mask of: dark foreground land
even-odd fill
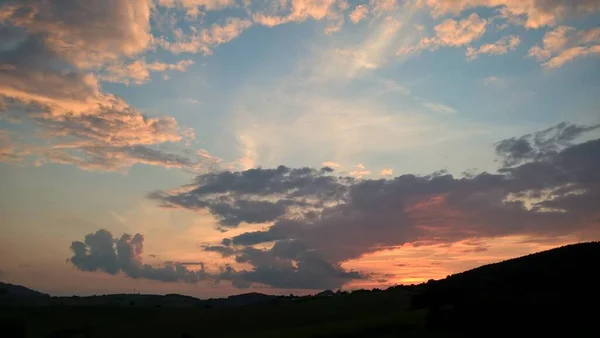
[[[562,337],[600,337],[600,242],[571,245],[479,268],[420,285],[392,287],[386,290],[362,290],[349,293],[324,292],[318,295],[305,297],[282,297],[257,294],[246,294],[222,299],[204,300],[178,295],[157,296],[149,295],[112,295],[89,297],[52,297],[18,286],[0,283],[0,337],[150,337],[171,338],[188,337],[439,337]]]

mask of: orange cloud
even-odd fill
[[[434,27],[435,36],[422,38],[417,45],[408,47],[402,47],[396,54],[406,54],[415,53],[424,50],[435,50],[441,47],[447,46],[454,47],[465,46],[482,37],[485,32],[488,21],[479,17],[476,13],[473,13],[466,18],[461,20],[447,19]]]
[[[392,176],[393,174],[393,170],[389,168],[385,168],[380,171],[380,176]]]
[[[341,167],[340,164],[330,161],[324,161],[326,162],[322,162],[322,166],[333,168],[337,168]]]
[[[514,51],[521,41],[519,37],[515,35],[511,35],[500,39],[494,43],[490,44],[484,44],[478,48],[468,47],[467,50],[466,55],[469,60],[473,60],[477,58],[480,54],[501,55],[506,54],[510,51]]]
[[[173,64],[159,62],[147,63],[143,60],[137,60],[128,64],[111,64],[105,68],[105,73],[100,76],[101,81],[129,84],[133,83],[139,85],[147,82],[150,78],[150,72],[164,72],[168,70],[171,70],[183,72],[195,62],[191,60],[182,60]]]
[[[575,59],[590,55],[600,55],[600,28],[594,28],[587,30],[578,30],[572,27],[566,26],[560,26],[545,34],[542,42],[542,46],[536,45],[529,50],[529,56],[542,63],[542,66],[546,68],[560,68],[565,64]]]
[[[201,52],[205,54],[212,54],[212,48],[218,45],[229,42],[239,36],[245,30],[252,26],[252,21],[246,19],[234,18],[228,18],[224,24],[215,24],[196,33],[187,36],[183,35],[179,36],[174,43],[163,38],[157,39],[156,43],[165,49],[173,53],[192,53]]]
[[[352,171],[348,174],[356,178],[362,178],[363,176],[370,175],[371,173],[371,171],[366,169],[366,167],[362,164],[359,164],[355,165],[355,170]]]
[[[552,26],[562,21],[567,18],[579,15],[591,14],[600,10],[600,3],[595,0],[583,0],[579,1],[563,0],[548,1],[526,0],[423,0],[418,2],[421,6],[429,8],[433,17],[439,17],[446,14],[459,14],[465,10],[477,7],[501,7],[500,14],[507,18],[524,17],[524,25],[528,28],[538,28],[544,26]]]
[[[192,163],[181,156],[145,147],[193,139],[193,130],[180,128],[173,117],[148,118],[121,98],[102,91],[99,80],[141,83],[147,80],[149,71],[184,70],[192,63],[188,59],[175,64],[134,62],[120,68],[123,58],[130,58],[147,49],[152,39],[149,21],[153,2],[149,0],[91,0],[80,6],[68,7],[62,2],[35,1],[13,2],[0,6],[0,16],[7,26],[6,37],[15,41],[15,46],[3,54],[3,63],[0,69],[0,98],[6,99],[7,104],[2,108],[13,121],[34,122],[41,131],[41,145],[29,152],[38,164],[48,161],[74,164],[87,169],[111,169],[130,166],[136,163],[171,166],[186,165]],[[99,77],[93,73],[100,70],[106,70]],[[21,38],[24,31],[27,35],[26,39]]]
[[[369,12],[369,10],[367,6],[363,4],[355,7],[355,8],[349,15],[351,21],[356,24],[366,18]]]
[[[149,22],[152,5],[152,0],[133,0],[129,1],[115,0],[90,0],[85,3],[86,10],[75,10],[66,7],[69,3],[38,1],[10,3],[0,7],[0,17],[8,23],[21,28],[32,34],[41,34],[46,35],[45,46],[50,50],[79,68],[88,68],[100,65],[110,60],[117,60],[123,55],[131,57],[145,50],[152,41]]]

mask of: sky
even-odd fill
[[[424,282],[483,265],[575,242],[600,240],[600,3],[596,0],[123,0],[0,0],[0,280],[56,295],[122,293],[178,293],[201,297],[217,297],[247,292],[311,294],[325,289],[358,289]]]

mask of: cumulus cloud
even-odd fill
[[[467,49],[466,55],[467,59],[472,60],[476,59],[479,55],[483,54],[496,55],[502,55],[506,54],[510,51],[514,51],[521,42],[519,36],[512,35],[510,36],[506,36],[491,44],[484,44],[478,48],[474,48],[470,46]]]
[[[219,196],[227,196],[227,204],[234,208],[240,201],[267,200],[272,204],[301,200],[309,203],[296,203],[276,216],[266,209],[264,219],[273,218],[266,230],[245,232],[224,240],[222,247],[206,249],[235,259],[237,263],[247,263],[254,267],[250,272],[237,271],[231,267],[223,269],[223,279],[237,280],[238,285],[262,283],[279,287],[307,285],[308,279],[335,280],[321,284],[308,284],[312,287],[338,285],[350,279],[367,277],[341,269],[340,264],[383,249],[396,248],[408,243],[445,244],[477,238],[490,238],[515,235],[541,237],[581,234],[597,231],[600,224],[597,201],[600,197],[600,161],[596,155],[600,150],[600,140],[596,139],[577,144],[576,140],[586,132],[597,130],[599,126],[583,126],[561,123],[546,130],[498,142],[495,150],[506,162],[496,173],[483,172],[463,177],[455,177],[442,171],[423,176],[404,174],[393,178],[365,179],[360,180],[323,173],[316,169],[291,169],[283,167],[275,169],[256,169],[234,173],[228,172],[202,176],[191,185],[197,188],[183,193],[162,193],[158,196],[161,201],[192,210],[205,206],[208,195],[224,202]],[[306,280],[296,272],[306,261],[312,266]],[[275,243],[270,249],[258,249],[257,245]],[[485,247],[476,247],[472,250],[483,251]],[[217,219],[223,216],[216,210]]]
[[[234,256],[235,262],[248,264],[252,266],[251,270],[246,269],[236,270],[230,266],[224,267],[218,275],[217,280],[230,280],[235,287],[247,287],[253,284],[265,285],[278,288],[307,289],[335,289],[352,280],[366,278],[358,272],[345,270],[338,264],[332,264],[310,250],[299,241],[286,240],[276,242],[271,249],[266,250],[249,247],[236,248],[221,246],[206,246],[204,251],[219,252],[224,257]]]
[[[170,70],[182,72],[186,71],[188,67],[194,64],[194,60],[183,60],[172,64],[159,62],[147,63],[143,60],[136,60],[127,64],[120,63],[108,65],[105,69],[103,74],[99,77],[102,81],[129,84],[135,84],[140,85],[150,80],[150,72],[164,72]]]
[[[504,159],[503,166],[508,167],[521,164],[527,161],[534,160],[532,161],[541,160],[554,156],[561,150],[572,145],[572,142],[585,133],[599,129],[600,125],[586,126],[570,124],[563,122],[544,130],[518,137],[506,139],[496,144],[496,153]]]
[[[393,170],[389,168],[385,168],[380,171],[380,176],[393,176]]]
[[[163,266],[157,267],[148,264],[144,264],[142,258],[144,236],[138,233],[134,235],[124,234],[118,238],[114,238],[112,234],[105,230],[98,230],[97,232],[86,235],[84,241],[74,241],[71,245],[73,256],[68,260],[78,269],[84,271],[101,271],[114,275],[122,273],[131,278],[140,278],[168,282],[180,282],[195,283],[201,280],[206,280],[209,276],[201,263],[199,270],[191,270],[187,268],[185,263],[167,262]]]
[[[324,161],[326,162],[322,162],[322,166],[326,167],[335,168],[333,169],[342,167],[338,163],[330,161]]]
[[[186,10],[188,14],[193,13],[195,17],[200,10],[207,11],[211,11],[220,10],[231,7],[235,7],[237,4],[236,0],[158,0],[158,5],[166,7],[178,7],[182,8]]]
[[[365,167],[364,164],[360,164],[355,165],[354,170],[353,170],[348,174],[351,176],[357,178],[361,178],[364,176],[370,175],[372,172]]]
[[[338,265],[333,264],[314,254],[298,243],[291,241],[280,241],[270,250],[261,250],[249,247],[235,248],[224,246],[203,246],[203,251],[220,253],[223,257],[234,257],[236,262],[249,264],[254,268],[237,270],[229,266],[222,266],[219,271],[210,272],[206,270],[204,262],[165,262],[157,266],[144,264],[142,258],[144,237],[140,234],[131,235],[125,234],[116,239],[109,231],[102,230],[86,235],[83,241],[74,241],[71,245],[72,257],[68,260],[78,269],[84,271],[99,271],[114,275],[121,273],[130,278],[155,280],[165,282],[175,282],[196,283],[200,281],[231,281],[235,287],[246,288],[253,284],[281,288],[310,289],[329,289],[341,287],[345,283],[353,279],[363,278],[358,272],[345,270]],[[200,268],[192,271],[189,266],[196,266]]]
[[[118,60],[122,55],[133,56],[145,50],[152,41],[149,20],[153,4],[151,0],[98,0],[86,1],[85,5],[81,5],[78,0],[56,1],[34,0],[20,0],[16,1],[5,1],[0,8],[0,18],[12,25],[21,29],[40,39],[42,35],[44,45],[52,55],[56,55],[79,68],[88,68],[104,64],[108,60]]]
[[[478,7],[485,7],[498,8],[500,13],[508,18],[523,18],[522,22],[526,28],[537,28],[545,26],[552,26],[564,20],[578,16],[588,15],[600,11],[600,3],[595,0],[579,0],[575,1],[569,0],[423,0],[418,2],[422,6],[428,8],[434,17],[438,17],[448,14],[453,14],[457,15],[466,10]]]
[[[173,53],[194,53],[201,52],[205,54],[212,54],[212,49],[217,46],[224,43],[230,42],[241,34],[247,29],[252,26],[252,21],[247,19],[235,18],[228,18],[222,23],[216,23],[206,28],[200,30],[189,35],[181,34],[177,35],[175,41],[170,41],[162,37],[156,40],[157,45]]]
[[[435,50],[441,47],[447,46],[454,47],[465,46],[482,37],[486,30],[488,20],[480,18],[475,12],[461,20],[447,19],[434,27],[435,36],[422,38],[416,46],[404,47],[399,50],[397,54],[406,54],[418,52],[422,50]]]
[[[600,28],[592,28],[588,30],[578,30],[569,26],[560,26],[545,34],[541,45],[534,45],[529,51],[529,56],[534,58],[546,68],[560,68],[565,64],[578,58],[593,55],[600,55]]]
[[[138,83],[146,82],[150,71],[183,70],[192,63],[187,59],[176,64],[133,62],[119,69],[124,59],[135,57],[147,49],[153,39],[150,33],[149,19],[154,2],[147,0],[100,0],[86,1],[83,5],[75,1],[26,0],[3,2],[0,6],[0,28],[3,38],[0,50],[0,98],[4,102],[0,109],[3,117],[14,123],[24,123],[38,127],[40,140],[35,143],[45,145],[33,147],[27,154],[37,157],[36,164],[48,161],[73,164],[91,170],[131,166],[136,163],[172,166],[178,166],[186,162],[174,154],[149,152],[145,147],[193,139],[193,131],[180,127],[172,117],[147,117],[119,97],[103,91],[99,82],[103,80]]]
[[[263,223],[272,221],[286,214],[296,207],[318,207],[325,201],[336,199],[343,192],[343,188],[331,174],[331,169],[324,168],[320,170],[308,168],[291,169],[283,166],[273,169],[251,169],[241,172],[225,172],[209,173],[198,176],[193,184],[183,192],[170,193],[166,192],[155,192],[150,194],[150,198],[160,201],[164,205],[194,210],[207,210],[218,219],[221,227],[237,227],[241,222],[252,223]]]
[[[308,20],[326,20],[328,24],[325,29],[325,33],[329,34],[339,30],[344,21],[342,12],[347,9],[347,2],[343,0],[292,0],[291,1],[269,2],[265,5],[264,1],[249,2],[249,11],[252,12],[252,18],[255,23],[266,26],[271,27],[292,22],[302,22]]]
[[[351,21],[356,24],[366,18],[369,12],[369,8],[366,5],[362,4],[355,7],[355,8],[349,15]]]

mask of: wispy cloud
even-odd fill
[[[578,30],[569,26],[560,26],[545,34],[543,39],[542,46],[536,45],[529,50],[529,56],[536,59],[545,68],[560,68],[565,64],[579,58],[594,55],[600,55],[600,28],[592,28],[588,30]]]
[[[479,55],[483,54],[496,55],[502,55],[506,54],[510,51],[514,51],[521,42],[519,37],[515,35],[504,37],[495,42],[491,44],[484,44],[477,48],[469,46],[466,53],[467,59],[472,60],[476,59]]]
[[[453,114],[457,112],[454,108],[448,106],[440,103],[426,102],[422,104],[424,105],[423,106],[433,111],[441,113],[449,114]]]

